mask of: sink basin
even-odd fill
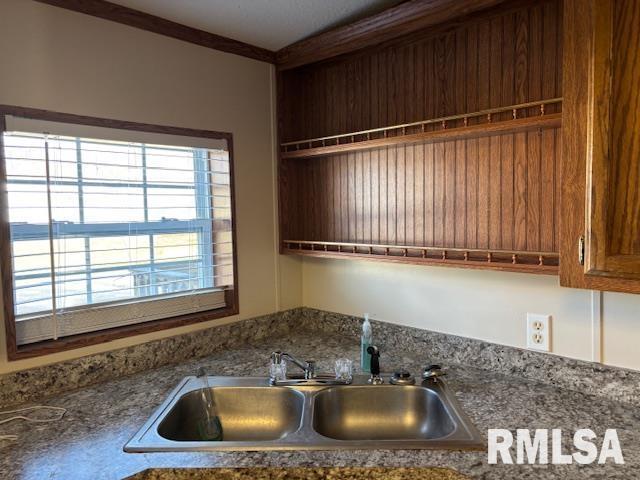
[[[208,381],[216,402],[223,431],[223,439],[218,441],[201,440],[196,423],[201,416],[200,403],[202,384],[196,377],[185,377],[164,402],[124,447],[125,452],[251,450],[374,449],[485,449],[481,435],[461,409],[454,396],[442,381],[435,383],[427,381],[416,386],[368,385],[366,376],[355,376],[352,385],[340,386],[316,385],[270,386],[266,377],[211,377]]]
[[[454,431],[455,425],[444,403],[434,390],[412,386],[403,386],[383,385],[381,386],[354,386],[350,388],[329,388],[317,394],[314,404],[313,426],[316,432],[330,438],[342,440],[374,440],[433,439],[445,437]]]
[[[267,388],[255,387],[217,387],[212,389],[220,420],[223,427],[223,441],[256,441],[275,440],[297,430],[300,426],[305,396],[300,392],[282,387]],[[178,441],[200,441],[200,437],[196,422],[201,418],[202,406],[201,390],[196,390],[186,394],[179,399],[167,414],[158,427],[158,434],[166,439]]]

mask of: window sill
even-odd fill
[[[15,338],[7,338],[7,354],[9,362],[56,353],[104,343],[118,339],[199,323],[235,315],[239,313],[237,293],[237,289],[230,289],[225,292],[227,306],[217,309],[142,323],[119,327],[61,338],[57,340],[48,340],[40,342],[16,346]]]

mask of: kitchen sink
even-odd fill
[[[185,377],[165,401],[124,447],[125,452],[245,450],[362,449],[484,449],[481,435],[461,409],[454,396],[443,381],[426,381],[419,385],[368,385],[366,376],[355,376],[352,384],[343,386],[311,385],[285,386],[271,386],[266,377],[221,377],[209,376],[208,383],[216,403],[224,437],[219,441],[207,441],[200,438],[197,422],[200,417],[202,384],[196,377]]]
[[[325,437],[341,440],[396,440],[409,439],[414,440],[443,438],[455,431],[455,423],[437,391],[423,387],[382,385],[380,386],[354,386],[350,388],[338,387],[330,388],[320,392],[315,396],[313,426],[315,431]]]
[[[302,417],[304,395],[300,392],[285,388],[237,387],[216,387],[214,393],[218,414],[223,428],[225,441],[262,441],[279,439],[299,429]],[[158,426],[159,435],[169,440],[180,441],[200,441],[200,434],[197,427],[197,421],[202,408],[201,393],[197,390],[185,394],[177,401]]]

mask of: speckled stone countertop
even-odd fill
[[[232,469],[222,468],[182,469],[150,469],[128,478],[127,480],[171,480],[178,479],[201,480],[465,480],[469,478],[450,469],[438,468],[417,468],[389,467],[385,468],[341,467],[337,468],[325,467],[308,468],[300,467],[281,468],[269,467],[263,468],[255,467]]]
[[[626,464],[584,465],[487,465],[486,452],[466,452],[435,450],[299,451],[127,454],[121,449],[183,376],[192,374],[202,364],[212,375],[264,375],[270,351],[283,349],[319,360],[319,369],[326,369],[335,358],[349,356],[356,360],[359,346],[347,336],[325,333],[303,334],[295,332],[290,335],[278,335],[242,346],[220,351],[204,358],[166,366],[47,398],[42,403],[68,408],[68,412],[64,419],[53,424],[27,424],[20,422],[2,425],[2,434],[14,433],[19,435],[17,442],[3,443],[0,449],[0,479],[120,479],[145,472],[143,478],[176,478],[172,474],[185,469],[268,467],[448,467],[472,478],[494,479],[585,478],[639,478],[640,472],[640,411],[628,404],[503,374],[442,361],[448,369],[447,384],[456,394],[466,412],[483,434],[490,428],[504,428],[514,431],[518,428],[562,428],[567,443],[577,428],[592,428],[601,439],[606,428],[617,428]],[[404,350],[382,352],[382,369],[388,370],[401,365],[417,373],[426,360]],[[178,478],[200,478],[195,470],[188,476]]]

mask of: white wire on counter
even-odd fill
[[[67,411],[65,408],[61,407],[37,405],[35,406],[28,407],[12,410],[0,411],[0,416],[12,414],[19,414],[8,418],[0,419],[0,425],[17,420],[23,420],[32,423],[47,423],[57,421],[63,418]],[[40,410],[48,410],[54,412],[58,412],[50,418],[34,418],[22,413],[33,411],[37,411]],[[13,441],[17,440],[18,436],[11,434],[0,435],[0,441],[4,440]]]

